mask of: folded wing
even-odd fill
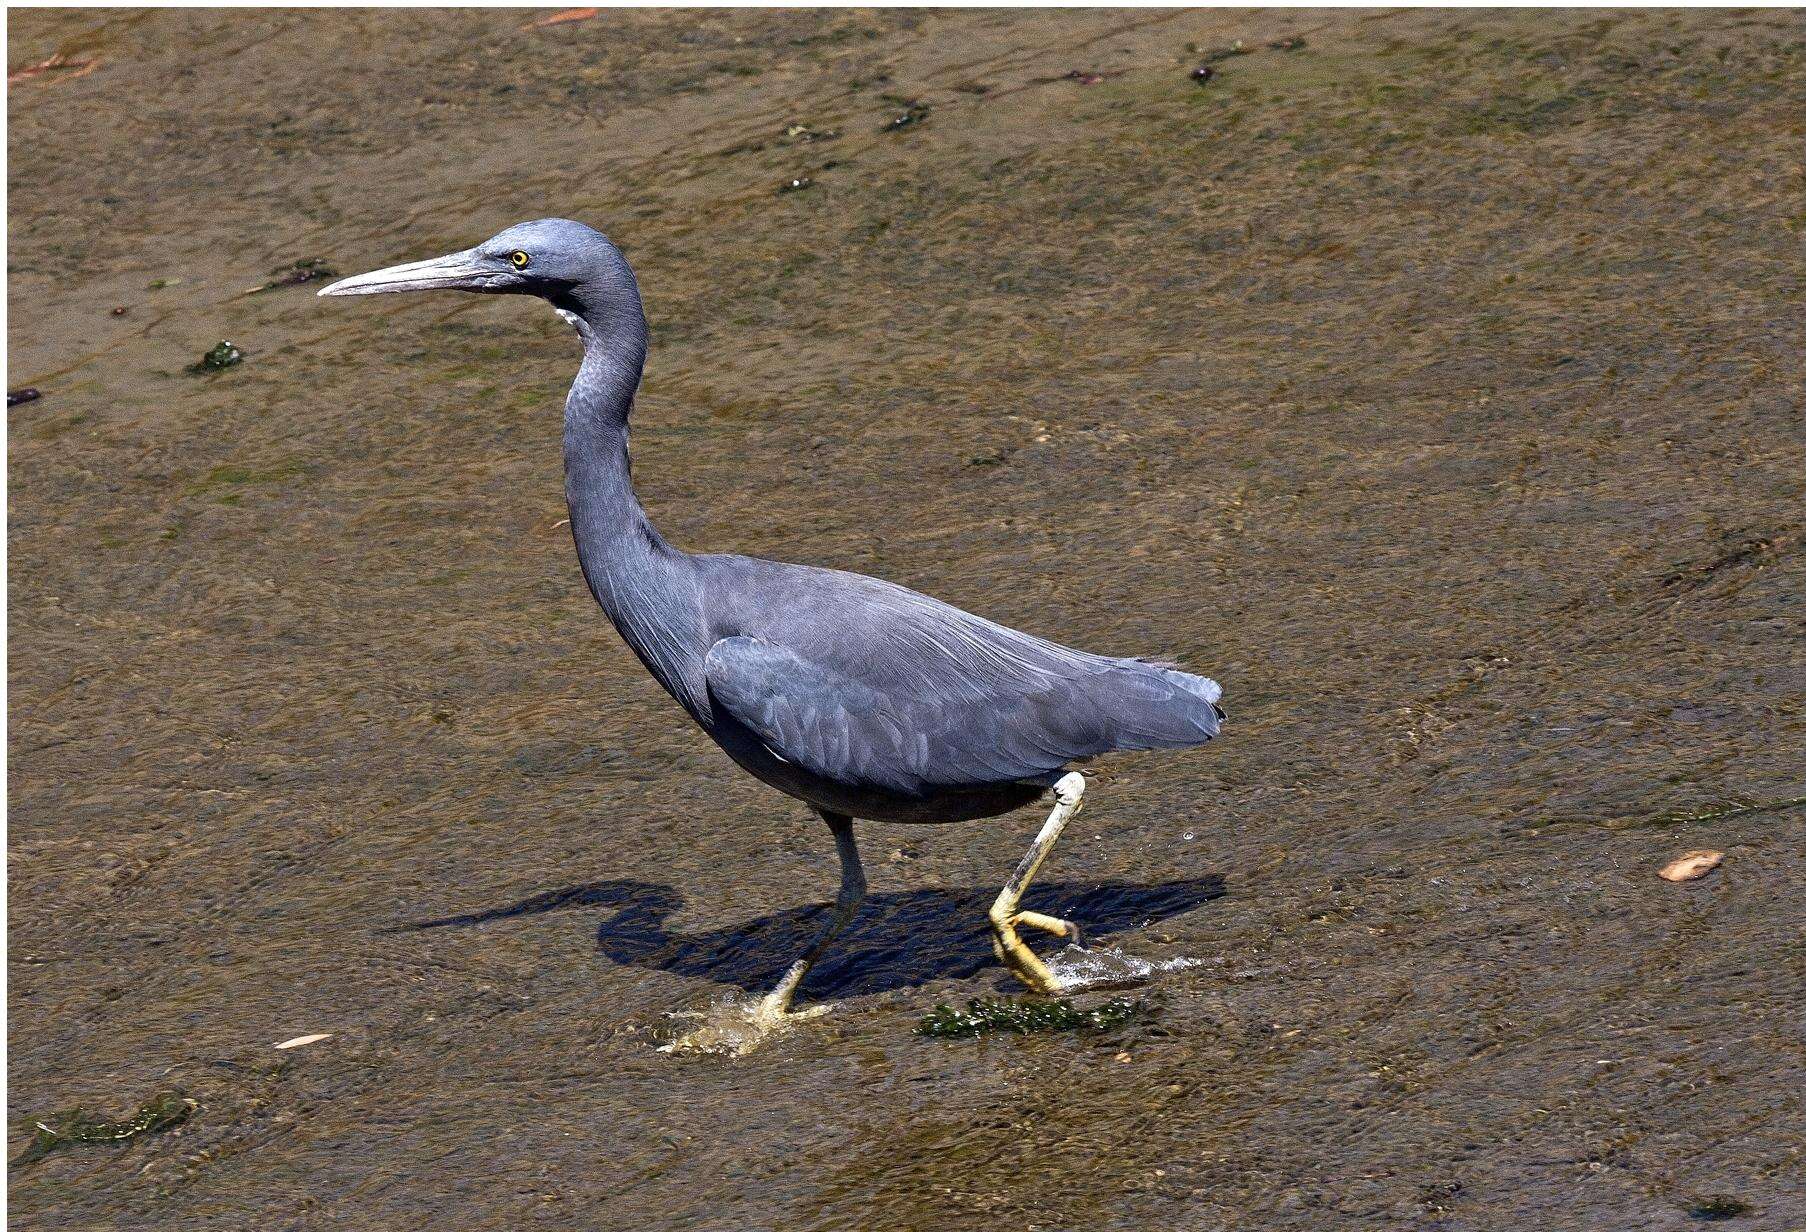
[[[755,733],[774,754],[817,775],[849,785],[918,797],[1013,780],[1050,780],[1071,761],[1119,750],[1186,747],[1212,739],[1219,730],[1218,687],[1210,680],[1147,662],[1086,654],[1001,626],[908,591],[886,585],[878,597],[892,608],[879,623],[860,621],[859,654],[852,653],[828,630],[810,629],[801,648],[750,635],[717,640],[705,658],[705,675],[712,702]]]

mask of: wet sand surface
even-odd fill
[[[33,1118],[74,1105],[117,1118],[169,1087],[199,1104],[184,1126],[120,1146],[73,1147],[10,1171],[15,1228],[899,1229],[1685,1228],[1806,1226],[1806,951],[1801,948],[1805,738],[1806,334],[1806,21],[1796,12],[631,12],[523,31],[529,12],[12,12],[10,65],[89,58],[11,85],[9,386],[42,390],[10,417],[10,1153]],[[464,247],[513,221],[556,213],[600,225],[637,266],[655,335],[634,438],[643,499],[674,542],[869,571],[1086,649],[1174,658],[1224,681],[1231,724],[1210,748],[1107,762],[1027,905],[1076,917],[1099,943],[1145,959],[1199,958],[1143,990],[1154,1016],[1114,1031],[950,1042],[911,1033],[934,1005],[1015,992],[988,949],[982,913],[1041,814],[945,828],[860,827],[874,896],[803,996],[835,1007],[742,1060],[658,1053],[687,1012],[772,982],[821,918],[836,866],[820,822],[732,768],[632,660],[585,593],[563,519],[558,414],[577,348],[543,304],[477,295],[319,301],[307,285],[245,295],[290,262],[318,257],[347,273]],[[1693,847],[1726,853],[1704,879],[1670,885],[1656,871]],[[223,338],[246,358],[211,377],[184,370]],[[1190,68],[1241,39],[1202,87]]]

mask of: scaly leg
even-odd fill
[[[1033,991],[1049,996],[1063,991],[1059,980],[1018,936],[1017,927],[1025,924],[1079,942],[1079,929],[1068,921],[1038,913],[1018,911],[1020,899],[1069,820],[1080,811],[1085,784],[1082,774],[1072,771],[1055,784],[1056,803],[1042,829],[989,910],[994,948],[1002,961]]]
[[[819,956],[853,918],[867,891],[850,817],[819,810],[833,833],[841,865],[841,887],[829,919],[806,951],[790,967],[774,989],[749,1010],[709,1015],[710,1020],[662,1049],[668,1052],[723,1052],[741,1056],[755,1049],[766,1035],[789,1022],[826,1014],[828,1006],[818,1006],[792,1014],[789,1008],[798,986]]]

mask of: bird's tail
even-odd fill
[[[1227,713],[1217,704],[1223,690],[1215,680],[1183,671],[1173,665],[1126,659],[1118,671],[1107,674],[1108,683],[1095,699],[1112,733],[1116,750],[1192,747],[1206,742],[1218,736]]]

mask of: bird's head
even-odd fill
[[[585,224],[565,219],[543,219],[514,225],[470,249],[444,256],[385,268],[339,280],[317,292],[322,296],[360,295],[444,289],[535,295],[576,313],[630,295],[637,309],[639,297],[630,271],[620,253],[605,236]]]

